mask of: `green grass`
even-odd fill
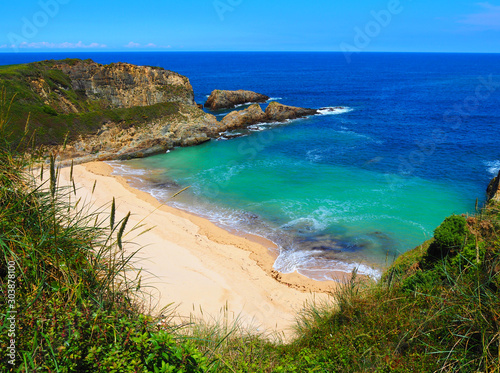
[[[114,203],[109,213],[103,214],[93,213],[76,199],[75,188],[61,188],[57,186],[58,172],[53,159],[41,185],[34,179],[32,170],[37,160],[27,156],[22,145],[15,150],[6,139],[5,131],[8,124],[6,109],[2,104],[0,111],[0,286],[2,293],[0,304],[0,364],[2,372],[202,372],[208,370],[209,360],[184,338],[179,338],[168,325],[161,329],[157,325],[158,320],[144,312],[143,297],[145,293],[133,261],[134,254],[126,254],[126,233],[138,227],[128,227],[127,218],[115,222]],[[12,357],[5,353],[11,344],[16,345]],[[15,314],[15,324],[8,318]],[[4,95],[0,101],[6,103]],[[27,138],[19,144],[24,145]]]

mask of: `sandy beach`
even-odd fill
[[[274,260],[268,249],[274,244],[262,238],[234,235],[218,227],[206,219],[162,204],[150,195],[129,186],[123,177],[111,175],[112,167],[102,161],[75,166],[73,172],[78,198],[97,209],[107,205],[106,214],[114,196],[117,210],[117,221],[130,212],[129,228],[142,225],[140,229],[133,231],[124,238],[128,242],[126,250],[135,250],[142,248],[137,255],[135,265],[143,269],[143,282],[156,288],[154,301],[157,310],[170,304],[175,307],[179,318],[200,317],[209,322],[227,317],[230,321],[236,319],[243,325],[262,332],[279,332],[287,339],[293,336],[292,329],[297,315],[307,302],[322,302],[330,300],[328,294],[339,283],[331,281],[318,282],[296,273],[290,274],[280,274],[272,268]],[[59,185],[70,185],[70,167],[60,169]],[[347,275],[338,272],[339,279]]]

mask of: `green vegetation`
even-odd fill
[[[493,372],[500,372],[500,274],[500,241],[498,235],[500,228],[500,206],[492,202],[473,217],[451,216],[436,229],[434,238],[398,258],[378,283],[356,280],[355,272],[352,280],[333,292],[333,304],[310,306],[299,316],[297,327],[298,339],[288,344],[273,344],[263,338],[236,333],[218,336],[212,331],[197,333],[199,340],[198,347],[218,359],[220,372]],[[436,248],[440,249],[443,256],[436,258]]]
[[[34,159],[25,156],[22,147],[15,149],[7,142],[5,111],[0,111],[0,284],[2,293],[0,327],[0,371],[25,372],[202,372],[208,370],[208,361],[187,339],[177,337],[167,325],[161,329],[157,326],[158,320],[142,312],[141,298],[142,288],[137,272],[131,266],[133,255],[125,255],[121,245],[128,230],[127,217],[115,222],[114,203],[109,219],[103,220],[99,214],[90,212],[74,200],[75,188],[66,189],[57,187],[57,170],[52,158],[45,184],[39,186],[29,172],[36,164]]]
[[[75,59],[67,59],[62,61],[46,61],[17,65],[0,66],[0,86],[5,89],[7,97],[15,97],[10,110],[9,120],[6,124],[6,131],[11,134],[11,142],[17,144],[24,134],[25,125],[28,120],[30,124],[29,135],[36,133],[36,145],[60,145],[66,140],[74,140],[83,135],[94,134],[106,123],[111,121],[127,128],[133,125],[139,126],[157,119],[179,114],[180,104],[172,102],[141,107],[111,109],[108,102],[101,100],[90,99],[86,97],[85,92],[73,89],[70,78],[60,70],[54,69],[54,65],[63,63],[72,66],[82,61]],[[178,86],[168,85],[164,91],[172,90],[171,94],[173,98],[187,96],[186,90]]]
[[[123,248],[129,217],[116,218],[114,201],[110,201],[110,214],[91,213],[75,201],[75,188],[63,189],[57,187],[57,170],[52,159],[45,184],[39,186],[26,170],[33,169],[36,160],[23,151],[30,132],[24,129],[14,148],[9,140],[8,120],[4,109],[0,114],[0,285],[2,291],[0,329],[0,365],[4,371],[27,372],[362,372],[500,372],[500,239],[500,205],[492,201],[472,217],[450,216],[435,231],[434,238],[397,259],[379,282],[358,279],[355,272],[351,280],[332,292],[332,303],[308,306],[298,317],[295,340],[285,344],[225,322],[215,326],[198,322],[179,328],[162,323],[144,311],[142,296],[145,287],[133,265],[133,255],[125,255]],[[15,328],[12,329],[9,293],[15,280]],[[8,353],[11,342],[9,334],[13,329],[15,333],[14,366]],[[2,97],[3,108],[13,106]],[[63,116],[47,113],[54,121]],[[146,115],[137,108],[134,115]]]

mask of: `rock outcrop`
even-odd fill
[[[174,72],[160,68],[119,63],[102,65],[89,60],[68,59],[60,61],[45,61],[21,66],[30,72],[27,79],[18,83],[29,86],[31,106],[38,109],[32,117],[32,123],[44,128],[45,132],[59,134],[41,144],[51,146],[62,160],[71,158],[79,162],[94,160],[124,159],[142,157],[165,151],[177,146],[189,146],[202,143],[218,136],[221,131],[221,127],[214,115],[206,113],[195,104],[193,90],[188,78]],[[63,142],[66,135],[68,140],[65,146],[60,146]],[[38,108],[43,104],[43,111]]]
[[[267,116],[262,110],[259,104],[254,104],[244,110],[236,111],[231,112],[222,119],[221,124],[222,130],[226,131],[241,128],[245,128],[253,124],[262,123],[267,121]]]
[[[284,105],[277,102],[271,102],[266,109],[265,113],[268,121],[279,122],[283,122],[287,120],[290,120],[304,117],[318,114],[318,110],[314,109],[302,108]]]
[[[488,200],[493,200],[500,201],[500,170],[499,173],[493,180],[492,179],[487,189],[487,192]]]
[[[168,102],[178,102],[190,105],[195,105],[193,90],[188,78],[177,73],[161,68],[146,66],[138,66],[126,63],[114,63],[107,65],[102,65],[90,60],[71,60],[60,63],[55,62],[51,68],[60,70],[70,78],[72,89],[93,101],[100,101],[106,108],[128,108],[138,106],[148,106]]]
[[[103,160],[140,158],[164,152],[175,147],[197,145],[210,140],[212,138],[217,137],[220,131],[220,126],[215,117],[200,110],[195,106],[190,106],[179,104],[181,106],[178,114],[154,120],[142,126],[132,126],[125,128],[119,124],[112,122],[105,123],[95,135],[82,137],[66,146],[60,146],[57,151],[61,160],[72,159],[77,163],[99,160]]]
[[[209,109],[213,111],[225,109],[230,109],[242,104],[253,103],[257,103],[266,102],[269,98],[268,96],[254,92],[250,91],[242,90],[233,91],[221,90],[214,90],[209,97],[206,102],[204,106]]]
[[[253,124],[275,122],[281,122],[318,114],[319,110],[288,106],[275,102],[271,102],[264,113],[259,104],[254,104],[243,110],[231,112],[222,119],[221,124],[222,129],[226,131],[241,128],[245,128]],[[332,108],[331,111],[333,111],[339,108]]]
[[[0,74],[0,86],[5,86],[7,97],[18,95],[22,98],[13,102],[11,108],[12,120],[8,123],[13,134],[23,134],[28,120],[30,125],[29,131],[37,130],[35,146],[44,146],[58,154],[60,160],[73,159],[77,162],[97,160],[125,159],[150,155],[166,151],[175,147],[196,145],[220,136],[224,132],[260,123],[282,121],[317,114],[317,110],[287,106],[272,102],[264,113],[258,102],[266,102],[270,97],[250,91],[213,91],[206,105],[215,110],[253,102],[257,102],[244,110],[232,112],[218,122],[215,116],[204,112],[195,102],[193,90],[188,78],[162,68],[118,63],[103,65],[90,60],[67,59],[58,61],[52,60],[12,66]],[[237,135],[224,133],[226,139]]]

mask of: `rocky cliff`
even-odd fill
[[[193,90],[188,78],[177,73],[160,68],[147,66],[138,66],[126,63],[117,63],[106,65],[102,65],[89,60],[82,61],[78,60],[69,62],[57,62],[53,64],[52,68],[60,70],[71,79],[71,88],[83,95],[89,100],[98,101],[107,108],[128,108],[136,106],[147,106],[169,102],[178,102],[190,105],[195,105]]]
[[[493,178],[488,186],[487,191],[488,200],[491,200],[500,201],[500,170],[498,174],[495,178]]]
[[[259,103],[266,102],[269,98],[268,96],[258,93],[252,91],[242,90],[233,91],[221,90],[214,90],[208,98],[205,104],[205,107],[213,111],[217,110],[226,109],[230,109],[242,104],[253,103]]]
[[[103,65],[90,60],[67,59],[59,61],[45,61],[21,65],[0,66],[0,85],[5,87],[7,98],[16,97],[11,107],[9,129],[14,140],[21,138],[29,121],[29,135],[34,134],[37,145],[49,146],[49,151],[56,152],[62,160],[71,158],[79,162],[94,160],[124,159],[145,156],[166,151],[174,147],[196,145],[220,136],[222,132],[245,128],[256,123],[279,122],[316,114],[318,110],[293,107],[272,102],[264,113],[258,103],[243,110],[232,112],[218,122],[215,116],[206,113],[195,103],[193,89],[187,77],[161,68],[118,63]],[[215,90],[205,104],[214,110],[251,102],[265,102],[268,96],[249,91],[225,91]]]
[[[60,61],[45,61],[22,65],[0,66],[0,86],[4,86],[8,98],[15,97],[9,115],[10,119],[11,141],[16,142],[22,135],[29,117],[29,135],[35,134],[36,145],[56,147],[62,158],[75,157],[81,160],[123,158],[147,155],[174,147],[198,144],[218,135],[220,126],[215,117],[200,110],[195,103],[193,90],[188,78],[174,72],[159,68],[121,63],[102,65],[89,60],[69,59]]]

